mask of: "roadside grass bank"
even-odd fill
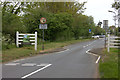
[[[56,42],[45,42],[44,44],[45,48],[43,52],[42,47],[42,43],[37,46],[37,51],[34,50],[34,46],[30,45],[19,48],[14,47],[16,48],[14,48],[3,50],[2,51],[2,61],[3,63],[6,62],[13,60],[14,60],[26,57],[33,56],[40,54],[49,53],[49,51],[51,51],[58,48],[63,48],[65,46],[76,43],[81,42],[92,40],[94,39],[80,39],[78,40],[72,40],[68,41]]]
[[[120,76],[117,74],[119,73],[118,68],[118,53],[120,49],[112,49],[114,48],[110,49],[110,53],[107,52],[107,49],[104,49],[102,55],[102,57],[99,64],[99,68],[100,78],[120,78]],[[119,62],[120,62],[120,61],[119,60]]]

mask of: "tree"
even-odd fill
[[[20,8],[21,10],[20,6],[21,8],[22,4],[23,3],[19,4],[19,7],[17,2],[12,3],[10,2],[2,2],[2,6],[1,4],[2,10],[2,30],[3,36],[9,35],[9,37],[11,40],[11,41],[16,39],[15,36],[16,36],[16,32],[17,30],[21,32],[24,32],[25,30],[25,26],[22,25],[22,23],[21,16],[18,16],[20,12]]]
[[[120,9],[120,2],[118,1],[117,1],[112,4],[112,8],[118,9],[119,7]]]

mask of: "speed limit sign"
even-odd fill
[[[42,17],[40,20],[40,21],[42,24],[46,23],[47,19],[46,21],[46,18]]]

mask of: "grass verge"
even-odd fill
[[[100,77],[103,78],[118,78],[118,49],[110,49],[110,53],[108,53],[106,49],[103,50],[102,59],[100,60],[99,67]]]
[[[67,45],[80,42],[91,40],[92,39],[83,39],[79,40],[73,40],[69,41],[55,42],[45,42],[44,47],[45,45],[45,50],[44,51],[40,50],[42,49],[42,45],[40,45],[42,44],[38,45],[37,51],[34,50],[34,46],[30,46],[32,45],[20,48],[15,48],[4,50],[2,52],[2,62],[7,62],[12,60],[19,59],[25,57],[33,56],[39,54],[40,54],[40,52],[48,53],[49,51],[59,48],[61,48]]]

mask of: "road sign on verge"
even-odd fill
[[[108,20],[103,20],[103,27],[107,32],[108,28]]]
[[[39,29],[47,29],[47,24],[39,24]]]
[[[45,24],[47,20],[45,19],[47,18],[42,17],[40,20],[41,24]]]
[[[29,37],[26,33],[23,37],[23,42],[29,42]]]
[[[91,29],[89,29],[89,33],[91,33]]]

